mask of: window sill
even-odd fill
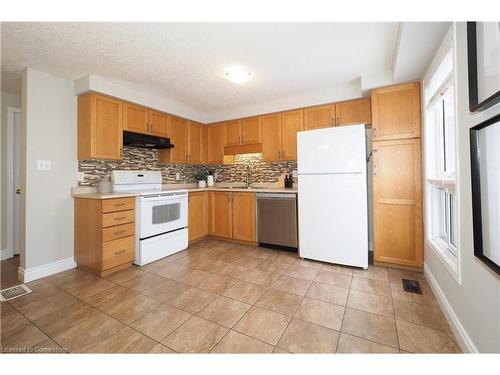
[[[445,247],[441,245],[436,241],[432,239],[426,241],[429,246],[434,252],[443,265],[453,277],[457,283],[457,284],[461,285],[461,281],[459,269],[459,262],[458,255],[456,256],[452,255],[449,250]],[[459,254],[458,249],[457,250],[457,254]]]

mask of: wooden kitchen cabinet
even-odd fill
[[[188,210],[188,224],[189,242],[192,242],[202,238],[208,235],[208,218],[209,214],[208,205],[208,192],[189,192],[188,199],[189,199]]]
[[[231,192],[226,192],[214,191],[209,193],[210,195],[209,210],[210,214],[209,221],[210,229],[209,231],[210,235],[218,237],[232,239],[232,215]]]
[[[169,149],[163,149],[159,151],[159,163],[188,163],[187,142],[187,138],[188,130],[187,121],[183,119],[175,117],[168,117],[167,130],[170,140],[174,147]]]
[[[371,124],[371,106],[370,97],[365,99],[360,99],[347,101],[336,103],[336,123],[335,121],[336,126],[340,126],[356,124]]]
[[[224,146],[232,146],[241,144],[241,120],[233,120],[231,121],[227,121],[223,123],[224,131]]]
[[[232,238],[238,240],[252,242],[256,242],[256,224],[255,201],[255,196],[253,193],[237,192],[233,192],[231,200],[232,202]]]
[[[203,125],[195,122],[190,121],[188,122],[187,137],[187,148],[188,162],[194,164],[200,164],[204,162],[203,155],[203,144],[204,140],[203,133]]]
[[[374,141],[410,138],[416,138],[420,137],[420,115],[421,111],[420,100],[420,85],[418,81],[410,83],[386,87],[372,90],[371,97],[372,127],[372,138]]]
[[[145,134],[149,134],[149,109],[129,103],[123,103],[123,130],[132,132]]]
[[[135,198],[96,199],[75,198],[74,205],[74,225],[75,229],[74,246],[75,259],[78,267],[101,276],[130,267],[135,255]]]
[[[255,117],[245,118],[241,120],[241,135],[242,137],[241,144],[245,145],[252,144],[257,144],[262,142],[261,125],[261,117]]]
[[[304,130],[311,130],[330,127],[335,126],[336,104],[328,104],[324,105],[306,108],[304,110]]]
[[[169,116],[163,113],[157,111],[149,110],[149,118],[150,134],[160,137],[169,138],[168,129],[168,122]]]
[[[281,117],[281,160],[297,160],[297,133],[303,130],[303,110],[294,110],[292,111],[282,112]]]
[[[212,164],[223,164],[224,148],[224,124],[217,124],[208,126],[207,133],[207,163]]]
[[[123,109],[122,102],[118,100],[93,93],[89,93],[78,96],[78,122],[77,156],[78,160],[100,159],[109,160],[121,160],[123,143],[122,132]]]
[[[276,114],[265,115],[261,116],[262,140],[262,160],[267,161],[277,161],[281,159],[281,113],[274,113]]]
[[[374,258],[376,262],[380,262],[407,266],[422,267],[423,263],[422,194],[421,165],[421,150],[420,139],[405,139],[401,140],[373,142],[373,209],[374,231]]]

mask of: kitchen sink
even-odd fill
[[[242,189],[253,190],[264,189],[268,189],[265,187],[255,187],[249,186],[251,187],[241,186],[231,186],[227,187],[216,187],[219,189]]]

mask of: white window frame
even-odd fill
[[[454,187],[458,175],[457,134],[457,107],[455,79],[455,65],[453,60],[453,68],[449,72],[450,54],[454,58],[453,44],[450,36],[448,48],[427,82],[424,89],[425,104],[423,109],[425,122],[424,135],[425,165],[425,209],[426,213],[425,232],[425,240],[428,247],[433,250],[437,257],[459,284],[461,284],[460,259],[460,242],[458,226],[460,208],[458,191]],[[454,118],[454,171],[450,173],[444,171],[444,154],[443,145],[439,143],[443,138],[443,129],[430,129],[433,124],[428,123],[429,110],[437,103],[442,101],[442,97],[451,90],[453,90]],[[450,205],[447,201],[442,209],[446,210],[439,215],[435,212],[441,208],[434,206],[435,195],[438,190],[448,199],[452,194],[454,198],[454,224],[449,221],[451,216],[447,215]],[[441,224],[441,231],[446,233],[444,238],[436,234],[436,221],[439,217],[445,220]],[[450,230],[453,231],[455,244],[451,243]],[[446,78],[440,77],[435,77],[439,75],[447,74]],[[441,80],[442,84],[436,84],[436,80]],[[443,115],[443,107],[438,114]],[[446,70],[441,66],[448,64]],[[433,111],[431,115],[437,115]]]

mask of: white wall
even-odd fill
[[[455,30],[456,67],[455,76],[456,82],[457,126],[457,150],[458,154],[457,177],[457,195],[459,210],[459,243],[461,278],[460,285],[444,266],[434,250],[426,242],[425,251],[425,269],[432,287],[434,281],[434,288],[438,298],[442,297],[443,305],[454,321],[458,334],[469,350],[483,352],[500,352],[500,277],[481,262],[473,253],[471,177],[469,141],[469,129],[473,126],[500,113],[500,104],[474,115],[468,111],[468,84],[467,67],[466,24],[462,22],[454,25]]]
[[[77,168],[76,151],[77,105],[73,82],[45,73],[28,68],[23,74],[23,122],[26,138],[26,246],[24,264],[20,265],[24,270],[24,274],[29,279],[40,277],[43,272],[49,273],[55,269],[46,269],[48,263],[63,262],[57,268],[73,266],[73,200],[71,196],[71,188],[74,184]],[[37,163],[38,159],[51,161],[51,171],[37,171]]]
[[[0,249],[6,249],[7,243],[7,194],[7,163],[6,159],[7,145],[7,121],[8,123],[7,114],[7,108],[10,107],[21,108],[21,95],[6,92],[2,91],[1,94],[1,193],[1,230],[0,234],[1,240]]]

